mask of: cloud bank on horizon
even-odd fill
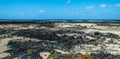
[[[120,0],[0,0],[0,19],[120,19]]]

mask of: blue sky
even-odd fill
[[[0,0],[0,19],[120,19],[120,0]]]

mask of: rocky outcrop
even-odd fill
[[[85,24],[85,27],[81,25],[77,24],[76,26],[75,23],[72,27],[72,24],[68,24],[64,27],[60,27],[66,25],[65,24],[61,24],[59,27],[59,23],[58,26],[54,27],[49,26],[47,27],[48,24],[44,26],[45,25],[35,24],[24,25],[18,24],[20,25],[15,25],[13,26],[9,25],[5,25],[2,27],[0,27],[1,28],[0,33],[0,58],[7,58],[9,55],[10,59],[11,57],[15,59],[15,58],[22,59],[38,59],[42,58],[45,59],[49,58],[58,59],[81,59],[88,59],[92,58],[97,59],[104,59],[109,58],[116,59],[114,58],[119,59],[120,57],[119,58],[120,50],[119,52],[120,39],[120,35],[116,34],[118,33],[114,33],[111,31],[105,32],[105,30],[99,29],[98,28],[99,27],[94,26],[92,26],[97,28],[91,28],[93,27],[87,26]],[[11,27],[8,29],[6,28]],[[0,26],[2,26],[1,24]],[[98,58],[96,57],[100,57]],[[100,55],[102,56],[99,56]],[[112,56],[114,57],[111,57]]]

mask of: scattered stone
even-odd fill
[[[61,50],[55,49],[56,52],[63,54],[71,54],[69,52],[65,52]]]
[[[46,52],[40,52],[40,56],[44,59],[48,59],[48,56],[52,53]]]
[[[5,58],[12,55],[9,54],[11,53],[3,53],[1,54],[0,55],[0,59]]]
[[[111,33],[107,33],[106,36],[107,37],[112,38],[116,38],[120,39],[119,35]]]

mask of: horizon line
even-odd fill
[[[120,20],[120,19],[0,19],[0,21],[3,20]]]

